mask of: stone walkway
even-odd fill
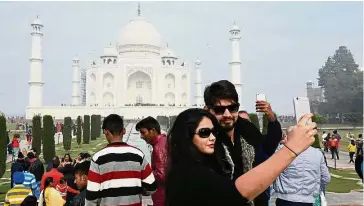
[[[363,202],[363,192],[359,192],[341,193],[335,193],[327,192],[326,195],[327,203],[328,201],[328,206],[353,206],[359,206],[364,205]],[[273,193],[270,203],[271,206],[275,206],[276,197]]]
[[[349,159],[350,160],[348,152],[339,151],[339,160],[336,160],[336,168],[339,169],[350,169],[354,170],[355,168],[354,163],[349,163]],[[330,158],[332,158],[331,152],[325,152],[326,159],[329,167],[331,168],[335,168],[335,160]]]

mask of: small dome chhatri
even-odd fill
[[[42,24],[39,18],[39,15],[37,15],[37,17],[33,22],[31,25],[33,26],[34,25],[38,25],[42,26]]]
[[[102,56],[109,57],[116,57],[118,54],[117,49],[111,45],[111,41],[109,45],[110,46],[108,46],[104,48],[104,52]]]
[[[168,43],[166,47],[167,48],[164,48],[161,52],[161,57],[168,57],[177,58],[173,50],[169,48]]]

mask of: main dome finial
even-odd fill
[[[140,2],[138,2],[138,16],[141,16],[141,13]]]

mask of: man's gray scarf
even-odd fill
[[[243,172],[244,174],[249,171],[253,168],[253,163],[255,159],[255,151],[253,146],[247,143],[243,136],[240,136],[240,143],[242,151],[242,158]],[[230,174],[230,178],[233,179],[234,169],[234,163],[227,147],[226,144],[222,143],[225,153],[225,161],[229,163],[231,173]],[[250,206],[254,206],[254,203],[252,202],[249,203]]]

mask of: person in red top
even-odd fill
[[[167,138],[165,134],[161,134],[160,126],[157,120],[152,117],[147,117],[136,124],[136,130],[140,132],[141,136],[147,143],[152,145],[153,149],[151,160],[151,164],[152,170],[156,180],[157,186],[157,191],[152,195],[153,205],[156,206],[165,206],[165,179],[166,181],[165,173],[165,169],[167,162]]]
[[[79,191],[72,188],[67,185],[67,183],[64,178],[61,178],[57,186],[56,185],[56,190],[59,191],[60,194],[65,201],[67,198],[67,192],[74,193],[74,194],[78,194],[80,193]]]
[[[58,166],[59,168],[60,162],[59,160],[56,156],[54,159],[53,157],[52,164],[53,168],[48,172],[45,173],[42,178],[41,183],[41,192],[44,188],[45,181],[48,177],[52,177],[53,179],[53,187],[56,188],[56,187],[59,183],[60,179],[64,177],[64,175],[58,171]]]
[[[16,133],[13,137],[12,143],[13,151],[13,160],[15,160],[15,158],[18,154],[20,149],[20,144],[19,144],[20,142],[18,133],[17,135]]]
[[[333,135],[329,141],[329,147],[332,155],[332,159],[334,159],[334,158],[335,153],[338,160],[339,160],[338,150],[339,146],[339,140]]]

